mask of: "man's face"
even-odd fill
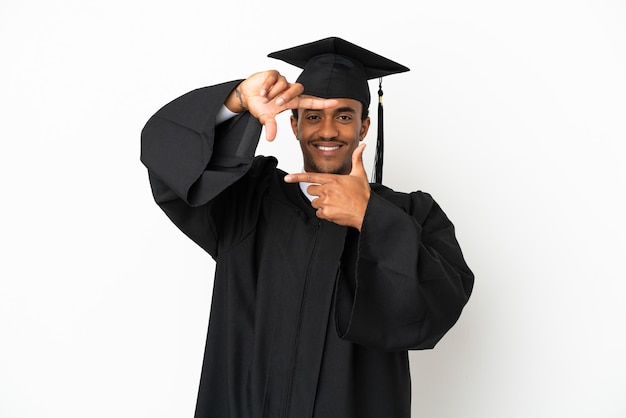
[[[353,99],[337,99],[338,103],[335,107],[321,110],[299,109],[299,116],[297,120],[292,116],[291,125],[295,136],[299,140],[303,155],[305,171],[312,172],[340,174],[350,174],[352,162],[352,154],[369,129],[370,119],[361,120],[363,103]]]

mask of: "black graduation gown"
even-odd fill
[[[411,388],[407,349],[431,349],[457,320],[470,295],[474,277],[465,262],[454,233],[454,227],[430,195],[421,192],[401,193],[374,184],[361,232],[318,219],[297,184],[286,184],[274,158],[254,156],[262,126],[246,112],[215,127],[215,114],[238,82],[234,81],[192,91],[161,108],[143,128],[141,158],[148,171],[155,200],[174,223],[217,261],[209,325],[195,418],[317,417],[348,418],[410,417]]]

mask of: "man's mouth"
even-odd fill
[[[330,146],[326,145],[318,145],[320,144],[314,146],[321,151],[334,151],[339,149],[340,147],[340,145],[334,145]]]

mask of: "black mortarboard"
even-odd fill
[[[304,94],[324,98],[350,98],[360,101],[365,109],[369,108],[370,98],[369,79],[380,78],[387,75],[409,71],[409,68],[342,39],[337,37],[331,37],[294,47],[270,53],[269,57],[278,59],[303,69],[297,81],[304,86]],[[379,88],[378,125],[378,134],[374,182],[380,183],[382,178],[383,131],[382,104],[382,88]]]

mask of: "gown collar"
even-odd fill
[[[316,183],[304,182],[300,182],[299,184],[300,188],[303,193],[308,199],[310,201],[311,201],[318,197],[312,195],[307,192],[308,187],[313,184],[318,184]],[[307,172],[306,171],[303,167],[301,173]]]
[[[308,193],[307,189],[307,187],[315,183],[304,182],[300,182],[299,184],[300,188],[303,193],[308,199],[310,201],[311,201],[317,197]]]

